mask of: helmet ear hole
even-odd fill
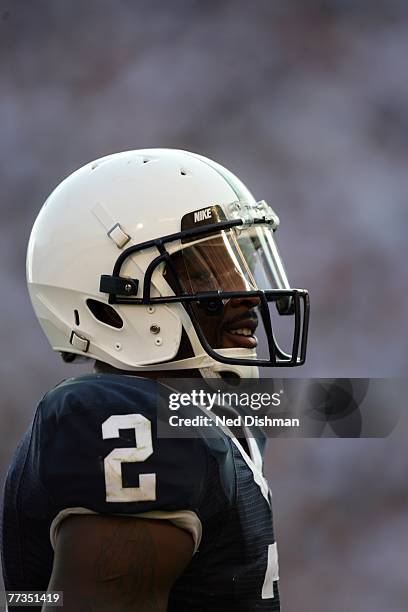
[[[89,309],[95,318],[99,321],[105,324],[115,328],[119,329],[123,327],[123,320],[113,307],[105,303],[92,299],[87,299],[86,303]]]

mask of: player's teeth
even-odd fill
[[[238,335],[251,336],[252,334],[251,330],[248,328],[242,328],[238,329],[230,330],[230,333]]]

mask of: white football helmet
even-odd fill
[[[305,361],[309,311],[308,291],[290,288],[273,236],[279,222],[277,215],[264,201],[256,201],[242,182],[224,167],[200,155],[173,149],[145,149],[113,154],[89,163],[66,178],[51,194],[40,211],[32,230],[27,252],[27,282],[34,310],[51,346],[69,361],[79,356],[104,362],[129,371],[190,369],[197,368],[207,377],[232,373],[242,377],[256,377],[258,366],[299,366]],[[277,320],[282,314],[290,322],[280,340],[277,336]]]

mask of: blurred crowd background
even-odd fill
[[[32,311],[25,285],[25,252],[31,226],[48,193],[68,174],[90,160],[120,150],[156,146],[181,148],[202,153],[224,164],[241,177],[258,199],[266,199],[282,218],[277,237],[292,285],[310,289],[312,309],[308,361],[301,371],[286,373],[306,377],[405,377],[408,363],[407,333],[408,121],[408,4],[402,0],[278,0],[166,1],[128,0],[46,1],[0,0],[0,136],[1,222],[0,226],[1,344],[0,480],[42,394],[61,379],[84,372],[90,368],[64,365],[48,346]],[[407,432],[402,426],[386,440],[270,440],[266,468],[272,486],[280,553],[283,612],[404,612],[408,609]]]

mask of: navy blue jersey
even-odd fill
[[[1,537],[3,571],[6,590],[47,590],[53,563],[53,546],[60,522],[69,514],[90,513],[144,516],[169,519],[190,531],[196,543],[196,550],[189,565],[172,588],[168,608],[170,612],[279,611],[277,559],[269,491],[261,472],[259,447],[251,439],[252,459],[236,439],[218,427],[210,438],[203,433],[193,438],[165,438],[157,436],[157,409],[158,383],[152,380],[113,374],[90,374],[65,381],[47,393],[39,404],[31,426],[17,448],[6,478],[2,516]]]

